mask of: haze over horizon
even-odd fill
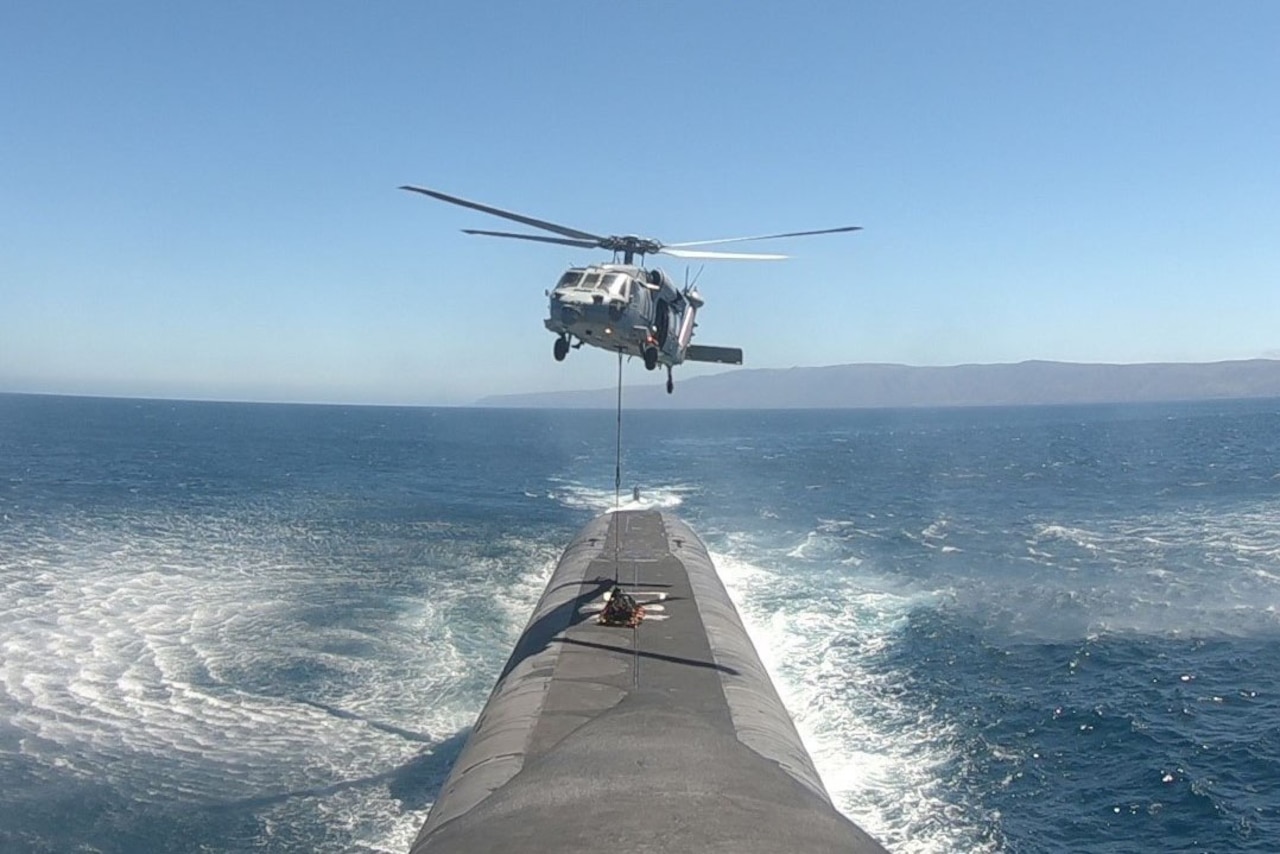
[[[500,221],[395,190],[415,183],[592,231],[642,234],[670,242],[857,224],[864,232],[758,244],[793,256],[785,262],[707,264],[697,343],[744,347],[747,368],[883,363],[931,366],[1044,360],[1093,363],[1207,362],[1280,356],[1280,116],[1279,5],[1258,0],[1223,7],[1145,2],[1070,5],[804,3],[782,11],[765,3],[380,5],[361,9],[332,3],[180,5],[146,2],[74,7],[19,0],[0,13],[0,66],[8,131],[0,144],[0,391],[280,401],[457,404],[496,394],[607,387],[617,367],[606,353],[585,349],[554,363],[543,295],[565,268],[606,254],[464,236],[459,229],[502,227]],[[627,367],[627,384],[648,381],[637,361]],[[676,381],[722,369],[679,367]]]

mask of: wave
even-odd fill
[[[547,496],[567,508],[590,510],[596,513],[613,512],[617,510],[659,510],[672,509],[683,504],[685,496],[694,491],[694,487],[686,484],[679,484],[660,486],[641,486],[624,489],[617,494],[611,489],[602,489],[588,486],[573,481],[553,480],[553,485]]]
[[[26,768],[30,787],[97,786],[106,780],[125,817],[140,821],[148,809],[239,809],[257,817],[268,838],[272,827],[292,827],[295,835],[349,829],[343,850],[406,851],[426,817],[433,780],[420,772],[429,755],[470,727],[504,659],[523,627],[559,554],[552,544],[506,536],[463,541],[443,530],[435,547],[405,561],[396,580],[360,532],[322,531],[251,509],[228,518],[159,512],[93,517],[78,514],[11,528],[3,541],[8,559],[0,567],[0,710],[14,739],[0,739],[0,758]],[[229,843],[211,829],[211,849]]]
[[[894,851],[918,853],[995,850],[983,838],[983,829],[996,820],[975,804],[958,802],[938,785],[958,758],[956,724],[903,696],[896,675],[877,666],[883,650],[893,643],[913,609],[934,607],[936,594],[903,589],[894,581],[868,574],[850,575],[846,565],[827,574],[801,573],[795,563],[779,562],[739,549],[745,538],[729,537],[731,551],[713,551],[712,558],[837,807]]]
[[[1007,595],[1009,583],[1023,593],[1005,597],[1005,617],[1011,617],[1013,629],[1053,640],[1107,632],[1193,636],[1274,634],[1280,627],[1280,506],[1266,505],[1241,508],[1206,507],[1133,517],[1098,520],[1087,527],[1057,523],[1040,523],[1024,541],[1026,559],[1036,567],[1014,579],[998,578]],[[991,597],[991,580],[975,573],[970,580],[975,605]],[[1035,603],[1057,603],[1048,611]],[[1067,609],[1055,607],[1069,600]]]

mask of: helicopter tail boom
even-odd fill
[[[743,364],[743,352],[741,348],[723,347],[704,345],[691,345],[687,347],[684,356],[684,361],[693,361],[732,364]]]

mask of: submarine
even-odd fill
[[[888,854],[879,842],[836,810],[703,545],[689,526],[666,510],[619,510],[591,520],[567,546],[409,853],[450,854],[465,852],[678,852]]]

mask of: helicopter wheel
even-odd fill
[[[567,355],[569,350],[569,340],[565,337],[560,337],[554,342],[553,353],[556,361],[563,361]]]
[[[658,362],[658,352],[656,348],[650,347],[644,350],[643,354],[644,364],[646,369],[651,371],[656,369]]]

